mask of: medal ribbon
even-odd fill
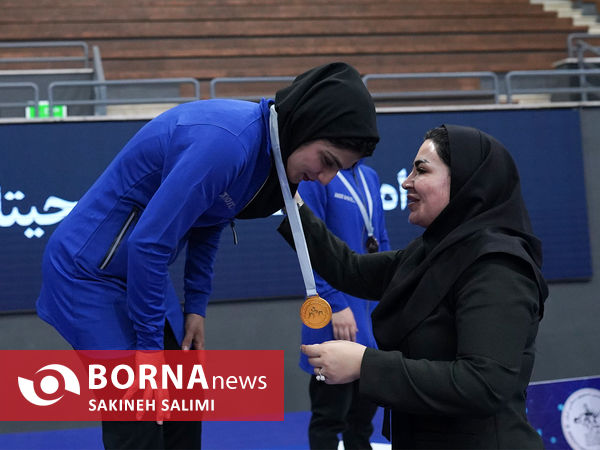
[[[317,296],[316,286],[308,251],[297,206],[291,194],[285,170],[282,159],[279,141],[277,113],[273,104],[270,108],[270,135],[276,167],[280,184],[291,229],[299,263],[306,290],[306,297]]]
[[[368,186],[360,167],[357,167],[365,192],[369,209],[368,214],[364,205],[356,191],[342,173],[338,171],[337,175],[343,183],[354,199],[361,213],[369,237],[372,237],[374,229],[372,224],[373,208],[372,200]]]

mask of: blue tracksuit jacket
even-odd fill
[[[309,206],[316,216],[323,220],[334,234],[346,242],[352,250],[361,253],[366,253],[365,245],[368,235],[361,213],[351,194],[339,178],[335,177],[327,186],[312,182],[301,182],[298,190],[305,203]],[[329,302],[334,312],[350,307],[354,315],[358,330],[356,338],[358,342],[369,347],[377,347],[373,335],[370,315],[377,302],[357,298],[336,290],[315,273],[318,294]],[[390,250],[389,240],[385,226],[383,210],[380,195],[380,182],[376,172],[371,168],[361,163],[359,165],[364,176],[373,201],[373,219],[374,235],[379,243],[379,251]],[[302,324],[302,344],[314,344],[334,339],[332,326],[330,322],[326,327],[319,329],[312,329]],[[340,171],[352,186],[367,209],[366,193],[356,168]],[[305,355],[300,354],[300,367],[308,373],[313,374],[313,367],[309,364]]]
[[[177,106],[146,124],[127,144],[51,236],[43,258],[43,284],[37,306],[39,316],[51,324],[77,349],[162,349],[164,320],[168,320],[180,343],[183,336],[183,313],[168,274],[168,267],[187,243],[185,275],[185,312],[204,315],[211,288],[214,260],[221,231],[250,200],[267,178],[270,168],[270,145],[268,100],[257,103],[231,100],[205,100]]]

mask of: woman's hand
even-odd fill
[[[314,368],[314,373],[325,377],[324,381],[328,384],[342,384],[351,382],[357,380],[360,376],[360,371],[363,355],[366,349],[364,345],[348,341],[339,340],[335,341],[328,341],[321,344],[307,345],[301,345],[302,352],[308,356],[308,361]]]
[[[204,317],[198,314],[188,313],[185,317],[185,333],[182,345],[182,350],[188,350],[192,349],[199,350],[204,350]]]
[[[136,366],[135,373],[135,381],[123,395],[123,400],[131,400],[138,394],[140,383],[139,378],[140,366],[145,365],[149,365],[155,367],[161,367],[166,364],[164,350],[158,350],[154,351],[135,351],[135,362]],[[151,402],[158,405],[162,405],[164,401],[169,402],[170,397],[169,390],[161,387],[154,389],[152,387],[152,382],[144,383],[144,389],[142,395],[144,404]],[[170,410],[165,411],[160,407],[156,409],[155,417],[157,425],[163,425],[164,421],[170,418]],[[136,411],[136,419],[139,421],[143,419],[144,411]]]

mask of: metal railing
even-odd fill
[[[491,84],[492,88],[488,89],[483,88],[468,90],[459,89],[447,90],[396,91],[380,92],[371,92],[373,99],[403,99],[426,98],[454,98],[477,97],[494,97],[494,103],[498,103],[500,95],[498,77],[494,72],[449,72],[447,73],[405,73],[383,74],[370,74],[366,75],[362,78],[365,85],[369,90],[369,81],[382,80],[432,79],[465,78],[477,78],[482,82],[488,80]]]
[[[33,90],[33,98],[30,100],[15,101],[1,102],[0,107],[18,107],[37,106],[40,100],[39,95],[39,88],[35,83],[31,82],[0,82],[0,91],[4,88],[29,89]]]
[[[236,84],[259,83],[268,83],[272,84],[277,83],[288,83],[294,80],[295,77],[291,76],[282,76],[280,77],[220,77],[212,79],[210,83],[210,94],[211,98],[232,98],[244,100],[260,100],[260,98],[274,94],[274,92],[266,93],[262,95],[225,96],[217,96],[217,84]]]
[[[600,94],[600,85],[594,85],[589,80],[590,76],[600,77],[600,69],[571,69],[567,70],[512,71],[507,73],[505,79],[507,98],[507,102],[511,104],[514,94],[573,94],[581,96],[582,101],[587,101],[589,93]],[[527,87],[517,87],[515,81],[517,79],[527,79],[535,81],[540,81],[544,79],[553,78],[555,79],[559,77],[570,77],[571,80],[576,79],[578,84],[577,86],[555,86]]]
[[[93,57],[94,77],[95,81],[100,82],[106,82],[99,48],[97,46],[93,46]],[[106,85],[100,85],[95,88],[95,97],[98,99],[103,99],[107,98],[107,90]],[[96,105],[94,111],[95,115],[106,115],[107,111],[106,105]]]
[[[59,81],[50,83],[48,89],[48,99],[50,108],[57,103],[68,106],[84,106],[136,104],[161,103],[183,103],[200,99],[200,85],[197,79],[191,78],[167,78],[163,79],[141,79],[98,81]],[[83,87],[98,88],[111,86],[128,87],[138,87],[142,85],[165,85],[168,84],[173,85],[192,84],[194,95],[189,97],[179,96],[136,97],[129,97],[109,98],[106,94],[103,98],[87,99],[58,99],[56,93],[57,89],[71,87]]]
[[[24,48],[28,49],[33,48],[61,48],[76,47],[82,49],[82,56],[38,56],[13,58],[3,57],[0,58],[0,63],[20,63],[33,62],[37,63],[44,62],[75,62],[79,61],[83,63],[84,68],[89,68],[89,52],[88,43],[81,41],[57,41],[55,42],[26,42],[12,43],[0,42],[0,49],[13,49]]]
[[[600,69],[580,69],[521,71],[508,71],[501,84],[497,74],[489,71],[469,72],[368,74],[361,78],[375,100],[404,100],[467,99],[471,98],[488,99],[490,103],[498,104],[502,93],[506,92],[508,103],[512,103],[516,94],[566,94],[570,100],[587,101],[593,93],[595,100],[600,98]],[[48,84],[48,101],[50,109],[55,105],[91,107],[94,115],[105,115],[108,105],[146,104],[155,103],[182,103],[200,99],[200,82],[194,78],[185,78],[105,80],[99,48],[93,46],[93,81],[55,81]],[[271,89],[278,84],[286,85],[294,80],[293,76],[267,76],[263,77],[221,77],[210,80],[210,98],[218,97],[217,86],[236,84],[232,92]],[[1,108],[39,105],[41,89],[33,82],[9,82],[0,82],[0,89],[28,89],[32,91],[32,98],[19,99],[13,95],[0,104]],[[441,89],[434,89],[430,87],[416,88],[413,82],[409,88],[397,88],[404,80],[423,80],[426,87],[428,80],[461,79],[477,78],[476,88],[447,89],[450,83],[441,82]],[[573,33],[568,36],[569,55],[577,55],[580,60],[585,50],[600,55],[600,46],[594,46],[585,39],[600,39],[600,34]],[[70,61],[76,60],[83,61],[88,65],[88,47],[85,42],[72,41],[52,43],[0,43],[0,48],[68,46],[76,46],[82,49],[83,56],[65,58]],[[276,93],[272,92],[265,95],[232,95],[220,98],[233,98],[247,100],[258,100]],[[38,58],[18,58],[18,61],[55,61],[62,58],[42,57]],[[68,92],[69,88],[84,90],[75,93],[83,98],[76,98]],[[0,62],[16,62],[17,58],[0,58]],[[162,89],[144,89],[145,87],[158,86]],[[191,85],[184,92],[181,85]],[[156,92],[155,98],[147,96]],[[192,96],[182,94],[193,92]],[[113,89],[119,91],[115,96]]]
[[[588,50],[593,52],[600,56],[600,46],[593,46],[586,42],[586,39],[596,39],[600,40],[600,34],[580,33],[570,33],[567,38],[567,47],[568,57],[572,58],[577,56],[578,52],[578,48],[583,46]]]
[[[587,64],[585,54],[588,52],[594,54],[594,58],[600,56],[600,46],[591,44],[586,40],[598,40],[600,43],[600,34],[580,33],[571,33],[567,39],[568,58],[577,58],[577,65],[579,69],[585,69]]]
[[[507,92],[507,103],[512,103],[516,94],[568,94],[571,99],[577,96],[582,101],[587,101],[590,94],[599,95],[600,87],[600,69],[588,69],[584,67],[584,54],[589,53],[600,56],[600,46],[589,42],[595,40],[600,41],[600,34],[580,33],[570,33],[567,39],[568,56],[577,58],[579,69],[556,70],[518,71],[508,72],[501,83],[497,74],[489,71],[472,72],[368,74],[361,78],[375,100],[421,100],[428,101],[454,99],[460,100],[481,99],[498,104],[502,93]],[[81,48],[81,56],[58,56],[0,57],[0,63],[45,62],[80,62],[88,70],[91,61],[94,81],[55,81],[48,84],[48,100],[50,108],[57,104],[90,107],[95,115],[105,115],[108,105],[163,103],[181,103],[200,99],[200,84],[196,78],[105,80],[100,51],[95,45],[91,60],[87,42],[80,41],[58,41],[54,42],[38,42],[0,43],[0,49],[41,48]],[[210,98],[232,98],[255,101],[276,93],[270,92],[260,95],[247,93],[262,90],[271,90],[279,84],[286,85],[294,80],[294,76],[267,76],[263,77],[220,77],[210,80]],[[40,91],[45,96],[46,86],[41,87],[32,82],[17,82],[10,80],[0,83],[0,89],[28,89],[33,91],[32,98],[25,98],[21,101],[18,96],[12,95],[0,103],[1,108],[37,105],[40,100]],[[431,80],[457,79],[478,79],[478,84],[452,83],[436,83],[441,89],[434,89]],[[193,87],[193,95],[184,97],[180,85],[176,95],[172,95],[175,90],[163,86],[189,84]],[[75,92],[80,97],[66,95],[58,96],[70,88],[89,88],[89,93]],[[420,80],[406,88],[401,84],[407,80]],[[219,94],[216,89],[230,84],[229,95],[226,88]],[[163,89],[144,89],[143,86],[162,86]],[[548,82],[547,80],[558,80],[562,77],[569,80]],[[154,91],[159,93],[156,97],[148,97]],[[113,88],[119,91],[119,95],[114,95]],[[129,95],[136,90],[137,95]]]

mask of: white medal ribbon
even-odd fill
[[[306,297],[317,296],[316,286],[306,242],[303,231],[298,209],[294,200],[292,197],[282,159],[279,141],[277,113],[273,104],[270,108],[270,135],[276,167],[288,217],[290,224],[297,255],[306,290]]]
[[[341,180],[354,199],[361,213],[369,237],[372,237],[374,231],[372,223],[373,211],[373,204],[369,189],[364,176],[359,166],[358,168],[358,172],[360,176],[365,192],[369,209],[368,214],[362,201],[353,187],[340,171],[337,173],[337,177]]]

